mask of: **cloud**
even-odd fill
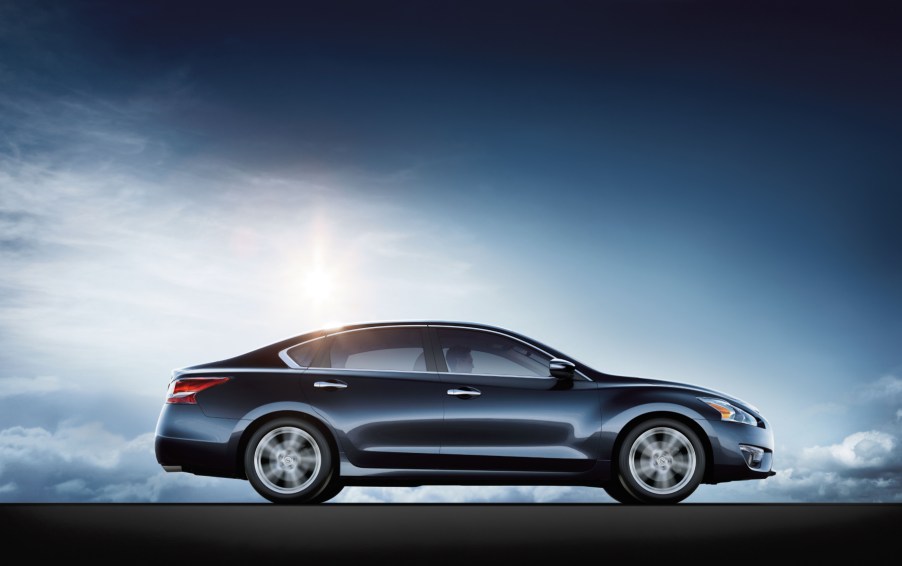
[[[90,423],[85,425],[73,426],[62,425],[56,432],[50,432],[42,428],[13,427],[0,431],[0,454],[4,462],[23,461],[32,462],[36,465],[49,465],[53,462],[75,463],[103,469],[110,469],[118,466],[123,457],[136,452],[146,452],[153,442],[153,435],[149,433],[128,441],[121,437],[105,430],[100,423]]]
[[[902,457],[897,449],[899,442],[899,429],[892,432],[872,430],[856,432],[831,445],[806,447],[797,454],[786,452],[777,455],[784,464],[776,468],[777,475],[757,484],[755,493],[750,495],[753,499],[768,501],[835,502],[902,502]]]
[[[888,472],[877,477],[856,478],[834,471],[787,468],[778,471],[777,475],[766,480],[766,487],[762,486],[759,490],[759,501],[828,502],[853,502],[886,503],[902,501],[900,474],[898,470],[893,473]]]
[[[902,463],[902,459],[896,458],[894,450],[896,443],[895,437],[885,432],[875,431],[857,432],[846,437],[841,443],[823,447],[817,446],[804,449],[799,464],[822,469],[845,470],[880,469],[887,466],[897,460]]]
[[[902,378],[895,375],[886,375],[875,381],[866,385],[860,392],[860,397],[865,401],[869,401],[898,402],[902,396]]]
[[[59,378],[52,376],[39,376],[32,378],[14,377],[0,378],[0,399],[15,396],[41,394],[54,392],[71,387],[63,383]]]
[[[33,502],[149,502],[262,501],[245,481],[203,477],[186,474],[167,474],[157,465],[153,452],[153,433],[146,433],[129,439],[106,430],[100,423],[73,425],[62,423],[54,432],[38,427],[11,427],[0,431],[0,501]]]
[[[794,449],[784,446],[777,450],[777,475],[756,485],[754,495],[765,500],[852,502],[902,502],[902,454],[899,449],[902,427],[902,379],[894,374],[888,374],[861,386],[855,394],[850,396],[852,402],[845,405],[847,414],[869,428],[846,435],[837,442]]]
[[[0,93],[0,127],[9,128],[9,144],[0,151],[0,270],[5,274],[0,290],[0,362],[21,374],[57,373],[66,382],[153,394],[174,367],[231,356],[334,320],[356,321],[383,318],[414,318],[439,295],[449,297],[445,309],[471,304],[473,295],[489,296],[497,291],[474,266],[484,254],[478,240],[461,228],[412,211],[403,203],[369,191],[371,181],[360,172],[286,176],[239,168],[209,157],[176,155],[163,125],[152,127],[164,112],[148,98],[135,102],[113,102],[77,93],[26,96]],[[328,300],[312,307],[305,289],[305,273],[318,260],[334,283]],[[134,368],[123,377],[122,365]],[[442,249],[441,255],[423,251]]]
[[[614,501],[600,488],[561,486],[426,486],[414,488],[360,487],[346,487],[332,502],[337,503],[372,503],[376,502],[399,503],[573,503],[609,503]]]

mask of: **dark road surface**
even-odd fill
[[[614,559],[629,559],[631,565],[695,564],[770,564],[778,557],[790,556],[820,563],[867,563],[882,555],[897,556],[902,532],[902,505],[769,505],[692,505],[636,507],[616,505],[322,505],[318,506],[115,504],[62,505],[46,504],[0,504],[0,539],[7,550],[27,545],[29,561],[71,561],[74,557],[130,564],[213,564],[270,561],[283,564],[397,564],[542,563],[559,564],[585,562],[600,566]]]

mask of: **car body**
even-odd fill
[[[415,486],[431,484],[481,485],[576,485],[601,487],[622,503],[676,503],[691,494],[699,484],[771,477],[774,442],[770,425],[753,406],[720,392],[679,383],[605,374],[535,340],[500,327],[464,322],[420,321],[381,321],[305,333],[229,359],[175,370],[156,429],[155,450],[158,462],[168,471],[247,479],[262,496],[274,502],[306,503],[329,500],[347,485]]]

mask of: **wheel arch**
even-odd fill
[[[250,439],[253,434],[268,423],[281,418],[288,418],[297,419],[316,427],[326,438],[335,457],[335,461],[333,473],[339,474],[340,449],[334,434],[330,427],[321,419],[308,413],[297,410],[278,410],[258,417],[245,427],[238,442],[235,454],[235,463],[238,474],[242,479],[248,479],[244,464],[244,456]]]
[[[707,432],[701,427],[697,421],[679,412],[659,410],[635,416],[621,427],[613,443],[611,454],[611,477],[615,479],[618,472],[618,464],[620,449],[627,434],[637,426],[644,422],[658,418],[672,419],[685,425],[697,435],[703,447],[705,459],[705,468],[703,472],[702,483],[709,483],[713,475],[713,449]]]

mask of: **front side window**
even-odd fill
[[[453,373],[466,373],[496,375],[505,375],[529,377],[550,377],[548,356],[521,342],[496,333],[474,330],[447,328],[437,328],[439,340],[449,371]]]
[[[425,355],[420,328],[373,328],[364,330],[342,333],[334,336],[329,354],[330,367],[338,368],[369,370],[416,371],[426,371]]]

